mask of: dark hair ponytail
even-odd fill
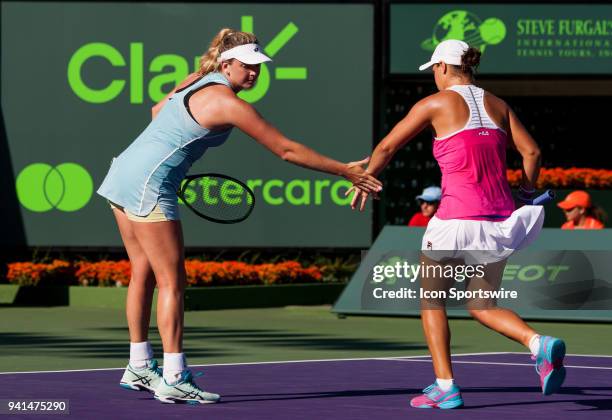
[[[470,75],[474,75],[479,64],[480,63],[481,53],[478,49],[473,47],[469,47],[461,57],[461,64],[460,69],[462,73],[465,73]]]
[[[588,208],[586,212],[587,216],[590,216],[605,224],[607,222],[608,216],[605,210],[604,210],[600,207],[596,205],[593,205],[589,208]]]

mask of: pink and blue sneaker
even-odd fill
[[[565,343],[560,339],[548,336],[541,336],[539,348],[537,356],[531,356],[536,362],[535,368],[540,377],[542,392],[545,395],[549,395],[558,391],[563,383],[566,375],[566,371],[563,365],[563,361],[565,354]]]
[[[410,402],[411,406],[415,408],[429,408],[450,409],[462,407],[463,403],[459,387],[453,384],[449,390],[445,392],[435,383],[423,389],[423,395],[413,398]]]

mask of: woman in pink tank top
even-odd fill
[[[484,267],[483,273],[465,281],[465,289],[470,291],[499,290],[507,258],[511,253],[526,246],[536,238],[543,224],[542,206],[523,206],[516,210],[506,177],[506,148],[514,148],[522,155],[523,177],[518,199],[528,200],[533,193],[540,167],[540,152],[537,145],[510,107],[502,100],[474,85],[474,71],[480,60],[480,52],[462,41],[446,39],[437,46],[430,61],[419,68],[432,68],[438,92],[418,101],[408,113],[375,148],[367,171],[376,177],[390,161],[397,151],[424,129],[429,128],[433,131],[433,151],[442,173],[442,196],[439,209],[430,222],[424,235],[422,262],[427,266],[469,264]],[[497,306],[495,300],[483,298],[471,301],[467,306],[471,315],[482,324],[528,347],[535,359],[543,394],[551,394],[559,389],[565,377],[562,361],[565,354],[565,345],[562,340],[537,334],[514,312]],[[454,382],[450,356],[450,335],[444,299],[422,299],[421,317],[437,381],[423,390],[423,395],[411,399],[411,406],[419,408],[455,408],[463,405],[460,389]],[[451,280],[429,276],[421,276],[421,288],[427,290],[447,290],[451,287],[464,288]],[[354,194],[351,206],[363,210],[368,194],[354,187]]]

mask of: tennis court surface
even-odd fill
[[[550,396],[540,395],[539,382],[529,355],[525,353],[498,352],[488,353],[457,354],[453,357],[456,380],[462,390],[465,408],[457,410],[432,410],[414,409],[409,406],[409,399],[433,381],[429,356],[317,360],[231,364],[192,365],[192,371],[205,373],[197,381],[202,388],[222,394],[222,402],[218,404],[194,405],[161,404],[149,393],[123,390],[118,384],[123,369],[108,369],[69,371],[6,373],[0,375],[0,395],[14,399],[68,399],[70,416],[78,418],[183,418],[194,415],[217,419],[324,419],[421,418],[443,416],[450,418],[489,419],[567,418],[596,419],[608,417],[612,406],[612,356],[570,355],[566,356],[567,378],[561,393]]]

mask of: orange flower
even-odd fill
[[[188,284],[194,286],[233,285],[248,285],[282,283],[290,283],[319,281],[322,277],[321,271],[318,267],[302,268],[300,263],[294,261],[272,264],[262,264],[252,265],[237,261],[213,262],[206,262],[195,260],[186,260],[185,264]]]
[[[131,267],[128,260],[121,260],[119,261],[110,261],[88,262],[83,261],[75,263],[77,268],[75,275],[80,285],[101,286],[128,286],[131,276]]]
[[[55,259],[50,264],[44,263],[23,262],[9,263],[6,277],[9,282],[24,286],[33,286],[43,284],[71,284],[74,278],[72,266],[69,262]]]
[[[279,263],[255,264],[249,264],[237,261],[207,262],[196,260],[186,260],[185,265],[187,284],[191,286],[242,285],[253,285],[287,283],[298,283],[319,282],[323,277],[321,267],[313,266],[305,268],[297,261],[287,261]],[[53,280],[62,284],[77,283],[86,286],[128,286],[131,276],[131,268],[128,260],[110,261],[105,260],[96,262],[79,261],[72,264],[65,261],[55,260],[50,264],[46,264],[27,262],[8,263],[8,270],[7,279],[11,282],[23,285],[35,285],[40,284],[42,280]]]
[[[603,169],[581,168],[558,168],[541,168],[539,177],[536,186],[538,188],[576,188],[599,189],[607,189],[612,188],[612,170]],[[514,170],[509,169],[507,172],[507,178],[510,186],[515,188],[519,186],[522,178],[522,172],[520,169]]]

